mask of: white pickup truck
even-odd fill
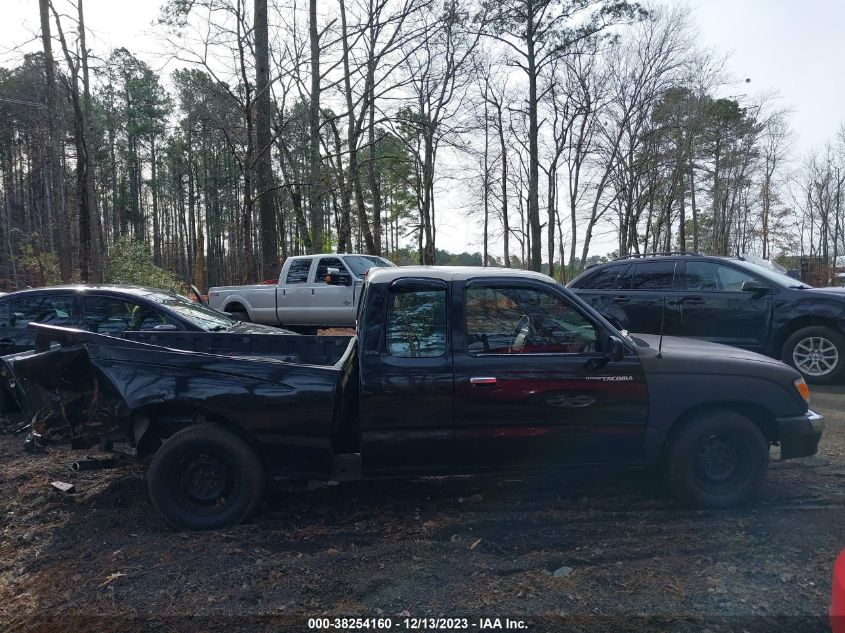
[[[281,325],[304,329],[331,326],[354,326],[357,306],[364,277],[369,269],[375,267],[393,267],[393,263],[381,257],[357,254],[321,254],[290,257],[284,262],[277,285],[251,285],[216,287],[209,288],[208,303],[212,308],[230,313],[237,319],[270,325]],[[326,283],[326,276],[330,269],[338,270],[338,278],[330,285]]]

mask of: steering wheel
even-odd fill
[[[511,345],[511,350],[518,352],[521,352],[531,331],[531,321],[530,317],[526,315],[522,315],[519,320],[515,328]]]

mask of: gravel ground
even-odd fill
[[[483,617],[523,620],[529,630],[662,630],[825,631],[833,560],[845,544],[845,386],[814,388],[813,407],[825,414],[829,425],[817,457],[773,463],[762,495],[753,505],[739,510],[711,512],[679,510],[647,473],[556,478],[463,477],[346,484],[273,494],[250,524],[209,533],[177,533],[168,529],[147,500],[143,471],[138,467],[77,474],[68,468],[81,454],[56,447],[44,456],[21,453],[22,437],[0,436],[0,630],[159,631],[308,630],[306,617],[346,615],[391,618],[394,630],[402,630],[404,616],[469,616],[468,628],[480,631]],[[76,494],[56,492],[48,484],[56,479],[76,484]]]

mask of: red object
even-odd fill
[[[830,617],[830,623],[833,633],[845,633],[845,548],[840,553],[840,554],[835,564],[832,585],[832,593],[831,604],[829,613]]]

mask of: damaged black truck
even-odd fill
[[[798,372],[778,361],[732,347],[683,339],[621,333],[580,299],[544,275],[506,269],[409,267],[377,269],[367,279],[359,307],[356,337],[275,336],[174,332],[135,333],[119,338],[42,325],[35,351],[3,357],[3,379],[18,398],[36,434],[82,442],[98,438],[149,464],[148,485],[153,504],[170,524],[181,529],[215,528],[243,521],[255,510],[269,482],[286,479],[334,480],[576,468],[659,467],[672,493],[683,503],[701,507],[726,507],[744,503],[758,490],[766,472],[771,446],[778,446],[782,460],[815,454],[825,422],[808,408],[809,392]]]

